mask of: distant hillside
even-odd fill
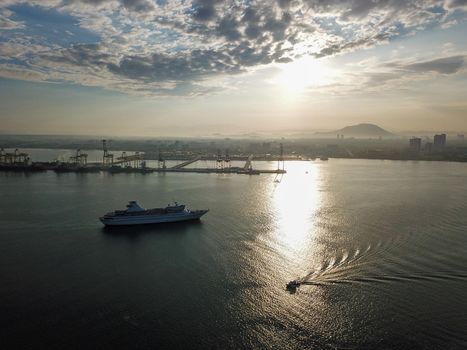
[[[316,135],[323,136],[330,136],[334,137],[337,135],[344,135],[344,137],[354,137],[358,138],[367,137],[395,137],[396,135],[374,124],[364,123],[358,125],[347,126],[341,129],[335,131],[329,132],[321,132]]]

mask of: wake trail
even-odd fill
[[[325,285],[340,284],[371,283],[409,282],[426,281],[426,282],[447,281],[467,281],[467,272],[463,271],[458,272],[440,272],[422,273],[381,275],[356,276],[339,278],[325,277],[303,280],[299,281],[301,285]]]

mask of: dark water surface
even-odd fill
[[[52,172],[34,174],[0,173],[0,293],[0,348],[37,348],[45,346],[56,349],[123,348],[156,349],[160,348],[381,349],[466,349],[467,343],[467,164],[332,159],[328,162],[289,162],[281,183],[274,183],[271,175],[254,176],[203,174],[56,174]],[[103,229],[97,218],[105,212],[122,207],[134,198],[147,207],[165,205],[175,199],[192,207],[212,210],[199,222],[109,230]],[[285,282],[298,277],[317,284],[303,286],[293,294],[284,290]]]

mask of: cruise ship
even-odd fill
[[[135,201],[130,201],[126,206],[127,210],[117,210],[113,212],[110,212],[99,218],[102,223],[107,226],[112,226],[135,225],[146,224],[167,223],[194,220],[198,219],[209,211],[208,209],[204,210],[189,210],[182,204],[175,203],[164,208],[160,208],[146,209],[142,207]]]

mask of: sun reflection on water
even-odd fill
[[[301,251],[310,249],[313,241],[315,220],[317,211],[320,205],[321,195],[318,189],[320,166],[307,162],[288,162],[287,172],[280,183],[274,183],[275,189],[273,193],[273,206],[275,211],[276,223],[276,238],[279,245],[283,247],[284,253],[289,253],[296,254]]]
[[[257,226],[258,233],[252,241],[247,242],[248,249],[239,251],[243,267],[238,271],[241,283],[251,283],[239,291],[240,297],[232,301],[229,307],[233,310],[246,310],[247,315],[253,319],[266,318],[275,324],[286,325],[294,325],[303,314],[313,310],[313,315],[318,315],[326,309],[328,305],[323,290],[311,287],[300,290],[293,297],[286,287],[286,283],[293,279],[305,277],[320,263],[322,251],[318,242],[322,233],[316,225],[322,203],[322,186],[323,180],[322,171],[326,165],[320,162],[288,161],[286,165],[287,173],[283,175],[280,182],[275,182],[273,177],[265,177],[255,179],[255,202],[258,208],[253,215]],[[310,301],[307,293],[313,293],[313,297]],[[236,303],[240,300],[241,304]]]
[[[245,253],[247,260],[251,263],[250,278],[270,287],[277,292],[281,289],[285,290],[285,284],[292,279],[304,277],[321,262],[321,253],[319,241],[321,233],[317,226],[318,216],[322,201],[322,194],[320,190],[322,181],[321,171],[324,164],[300,161],[290,161],[286,163],[286,172],[280,182],[274,182],[272,177],[268,178],[261,190],[258,198],[262,198],[263,215],[256,213],[263,233],[258,235],[250,247],[252,250]],[[278,298],[285,303],[280,294],[271,293],[271,298]]]
[[[273,182],[272,177],[264,190],[270,189],[269,201],[267,207],[270,212],[268,216],[270,224],[269,229],[264,235],[260,235],[255,242],[256,252],[251,277],[268,288],[263,289],[260,299],[255,293],[251,295],[251,305],[262,312],[275,314],[282,320],[300,317],[300,311],[311,305],[304,303],[301,298],[291,298],[285,286],[290,280],[306,276],[315,266],[319,265],[320,251],[316,241],[319,237],[319,232],[317,228],[317,219],[322,200],[320,188],[322,182],[321,169],[324,164],[301,161],[290,161],[285,164],[287,172],[282,178],[280,182]],[[314,304],[323,302],[318,290]]]

